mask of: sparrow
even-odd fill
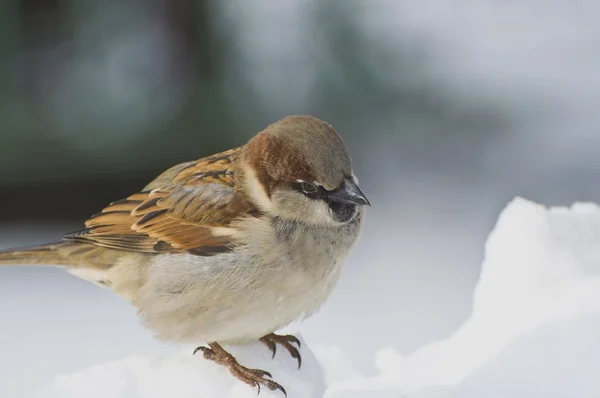
[[[110,204],[87,220],[83,229],[65,235],[60,242],[0,252],[0,264],[56,265],[81,278],[109,288],[136,307],[141,324],[154,332],[156,339],[179,343],[207,343],[193,352],[202,351],[205,358],[227,367],[232,375],[259,390],[261,385],[287,393],[265,370],[244,368],[223,346],[260,340],[275,354],[276,346],[281,344],[301,364],[298,339],[291,335],[278,335],[273,332],[291,323],[304,319],[317,311],[332,292],[347,256],[357,241],[364,221],[364,208],[371,204],[358,185],[347,148],[340,136],[330,124],[311,116],[287,116],[268,126],[242,146],[171,167],[138,192]]]

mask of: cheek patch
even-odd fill
[[[252,199],[255,204],[264,212],[271,212],[273,209],[273,204],[271,200],[268,196],[263,185],[259,181],[254,171],[248,168],[245,173],[245,178],[244,180],[246,187],[247,192]]]

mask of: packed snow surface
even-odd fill
[[[166,397],[189,398],[240,398],[257,396],[257,389],[233,378],[225,367],[204,359],[201,352],[193,356],[193,350],[184,350],[174,355],[161,358],[134,357],[98,365],[73,374],[60,376],[38,394],[37,398],[109,398],[162,398]],[[260,343],[240,347],[226,347],[244,366],[266,370],[273,375],[273,379],[286,388],[289,397],[310,398],[323,396],[325,388],[321,367],[312,353],[304,344],[300,351],[302,356],[303,366],[298,370],[296,360],[292,358],[284,348],[279,347],[274,359],[266,346]],[[263,385],[260,397],[284,397],[281,391],[271,391]]]

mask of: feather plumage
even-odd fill
[[[200,255],[220,253],[231,249],[231,240],[227,235],[213,233],[214,228],[228,227],[234,220],[246,217],[258,216],[259,212],[242,194],[235,189],[235,158],[240,148],[236,148],[191,162],[179,164],[161,174],[141,191],[121,200],[112,203],[101,211],[88,219],[85,224],[85,229],[66,235],[64,240],[89,243],[101,247],[148,253],[173,252],[187,252]]]

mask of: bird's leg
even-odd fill
[[[270,373],[259,369],[250,369],[240,365],[234,357],[223,348],[220,344],[215,342],[207,344],[210,347],[199,347],[194,350],[195,355],[198,351],[202,351],[205,358],[227,367],[231,374],[240,380],[254,387],[258,387],[258,392],[260,395],[260,388],[261,384],[272,390],[280,390],[287,396],[286,390],[281,385],[269,379],[272,377]]]
[[[279,335],[272,333],[268,334],[259,339],[270,349],[273,354],[273,358],[275,356],[277,344],[283,346],[290,354],[293,358],[297,359],[298,363],[298,368],[302,367],[301,366],[301,356],[298,350],[301,345],[299,339],[292,335]],[[296,344],[298,347],[297,349],[292,343]]]

